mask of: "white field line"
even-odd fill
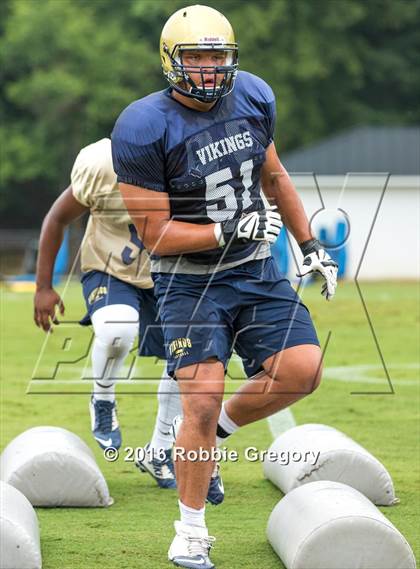
[[[326,380],[355,383],[382,384],[387,381],[385,376],[372,377],[368,372],[377,371],[382,372],[384,368],[379,364],[363,364],[352,366],[340,366],[326,367],[323,371],[323,378]],[[71,373],[75,375],[81,372],[82,379],[72,380],[52,379],[34,379],[30,380],[36,382],[50,383],[54,381],[56,383],[83,383],[93,379],[91,368],[84,366],[71,366]],[[148,372],[143,371],[142,366],[134,366],[131,370],[130,377],[127,377],[130,370],[130,366],[124,366],[120,371],[120,375],[121,379],[117,379],[118,383],[130,383],[140,381],[144,382],[149,381],[155,381],[151,377],[143,381],[142,376],[147,376]],[[407,363],[405,364],[391,364],[386,366],[389,371],[408,370],[420,370],[420,363]],[[404,379],[394,378],[391,372],[391,381],[396,384],[403,385],[414,385],[420,378]],[[160,380],[159,376],[156,380]]]
[[[281,434],[286,431],[296,426],[296,422],[293,413],[289,407],[282,410],[267,418],[268,425],[271,433],[274,440]]]
[[[375,384],[383,384],[387,382],[385,375],[374,377],[368,372],[379,371],[383,373],[383,369],[381,365],[362,364],[353,366],[344,366],[326,367],[323,371],[323,378],[327,380],[331,380],[343,382]],[[408,370],[420,370],[420,363],[407,363],[405,364],[391,364],[386,366],[389,371]],[[391,372],[391,382],[400,385],[414,385],[419,378],[415,379],[404,379],[394,378]]]
[[[371,384],[382,384],[386,381],[386,377],[369,377],[369,372],[382,369],[381,365],[377,365],[363,364],[365,365],[328,367],[323,370],[323,379],[345,382],[359,382]],[[273,439],[276,439],[280,434],[297,425],[294,416],[290,408],[287,408],[267,418],[267,420]],[[389,370],[396,370],[407,369],[420,370],[420,363],[409,363],[405,364],[394,364],[387,366]],[[392,382],[401,385],[414,385],[415,381],[391,378]]]

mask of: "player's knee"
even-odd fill
[[[322,373],[322,358],[321,353],[315,353],[312,355],[308,355],[308,357],[302,364],[297,374],[297,383],[302,393],[309,394],[314,392],[320,384]]]
[[[322,364],[318,361],[318,365],[314,365],[312,369],[306,375],[304,379],[305,387],[307,393],[313,393],[319,386],[321,381],[322,373]]]
[[[119,324],[109,324],[96,334],[97,341],[110,352],[114,358],[127,353],[132,347],[138,331],[138,326],[129,325],[123,326]]]
[[[320,384],[322,372],[322,352],[318,346],[303,346],[292,356],[283,360],[280,358],[274,360],[271,365],[266,371],[269,376],[276,382],[281,385],[287,380],[288,384],[293,385],[293,389],[305,395],[312,393]]]
[[[184,406],[184,420],[195,427],[196,430],[203,434],[208,434],[209,430],[216,429],[218,419],[220,414],[222,402],[222,396],[217,394],[210,394],[212,395],[201,396],[199,401],[195,401],[195,396],[192,406]]]
[[[94,328],[96,341],[100,343],[102,347],[106,349],[112,357],[118,357],[126,354],[131,348],[138,333],[138,313],[134,308],[124,305],[110,305],[95,312],[92,317],[92,321]]]

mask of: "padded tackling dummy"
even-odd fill
[[[40,546],[39,528],[36,514],[32,506],[26,497],[20,492],[12,486],[0,481],[0,565],[1,569],[41,569],[42,565]]]
[[[365,449],[343,433],[329,426],[314,424],[305,424],[290,429],[278,436],[269,448],[280,456],[285,456],[287,452],[291,458],[289,464],[283,464],[279,461],[264,461],[264,474],[270,481],[281,489],[285,494],[301,485],[320,480],[327,480],[345,483],[360,491],[375,504],[389,506],[398,502],[391,477],[384,465]],[[306,455],[306,460],[293,461],[293,452],[296,458]],[[315,463],[312,453],[319,453],[319,457]]]
[[[273,548],[282,560],[287,569],[416,569],[415,559],[410,546],[402,535],[384,515],[362,494],[349,486],[339,483],[327,481],[319,481],[302,486],[291,491],[276,505],[269,519],[267,529],[267,537]]]
[[[89,447],[77,436],[69,431],[58,427],[42,426],[27,430],[10,442],[3,452],[0,459],[0,479],[12,485],[23,493],[34,506],[54,507],[61,506],[90,507],[105,507],[111,505],[113,501],[109,494],[108,486],[96,462],[93,454]]]

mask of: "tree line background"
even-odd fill
[[[110,134],[117,116],[129,102],[167,86],[161,73],[158,43],[162,26],[170,14],[188,3],[178,0],[2,0],[0,7],[1,120],[0,127],[1,158],[0,199],[0,223],[4,228],[38,227],[55,196],[67,187],[72,164],[78,151],[85,145]],[[202,0],[207,4],[223,12],[233,25],[240,48],[240,67],[259,75],[271,85],[277,97],[278,118],[276,140],[280,153],[312,142],[325,136],[358,124],[420,124],[420,35],[417,28],[420,17],[420,0]]]

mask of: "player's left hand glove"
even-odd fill
[[[303,277],[308,274],[317,272],[323,276],[325,280],[322,288],[321,293],[327,300],[331,300],[334,296],[337,285],[337,279],[338,265],[321,246],[317,239],[311,239],[299,245],[304,256],[303,263],[299,273],[297,273],[297,277]]]

